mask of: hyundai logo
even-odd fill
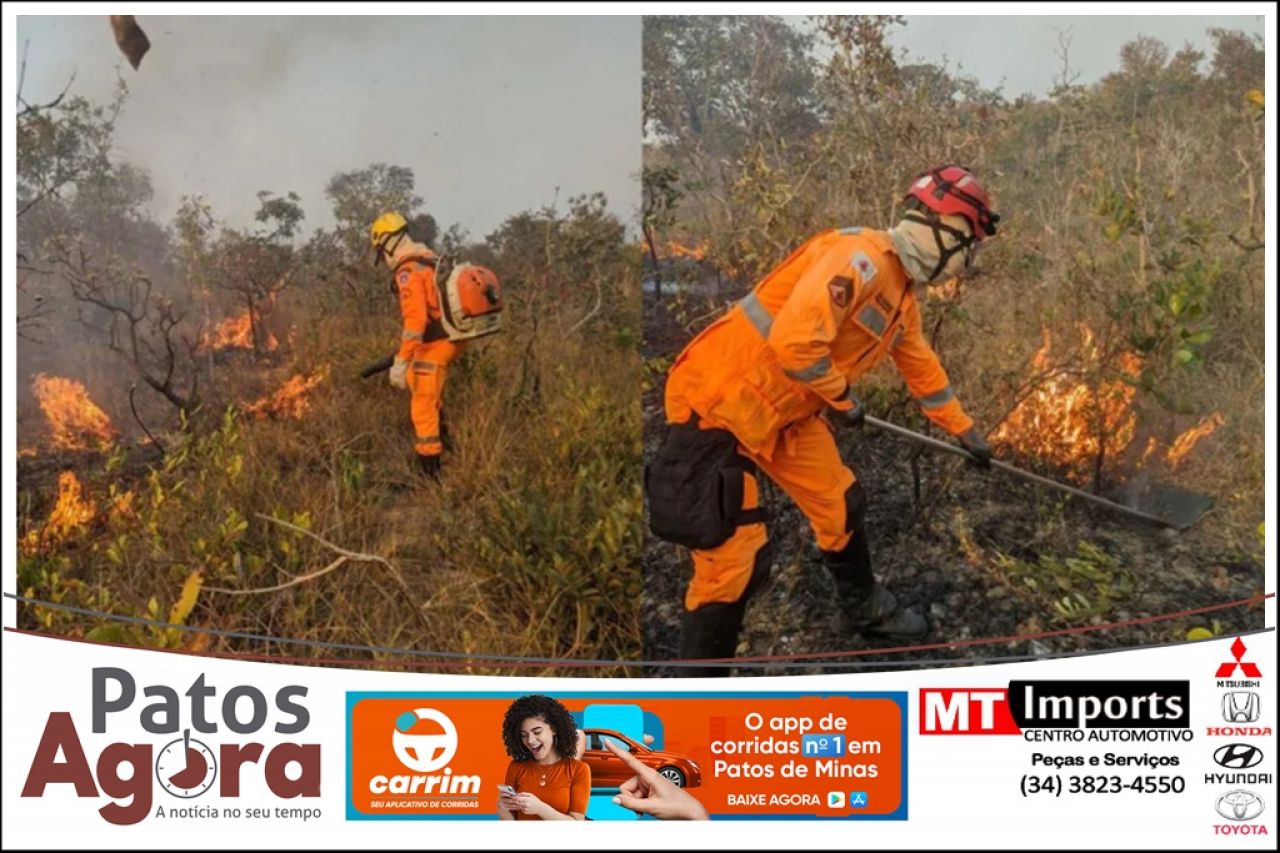
[[[1261,750],[1251,745],[1236,743],[1221,747],[1214,752],[1214,759],[1217,764],[1225,768],[1234,769],[1247,769],[1258,765],[1263,759],[1263,754]]]
[[[1264,806],[1262,799],[1252,792],[1243,790],[1236,790],[1227,793],[1218,798],[1215,806],[1218,813],[1227,820],[1244,821],[1255,819],[1262,813]]]

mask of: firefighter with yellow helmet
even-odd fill
[[[388,212],[378,217],[371,226],[370,237],[375,264],[383,264],[391,271],[403,321],[399,347],[388,377],[391,385],[411,392],[410,413],[415,434],[414,447],[421,472],[434,480],[439,478],[441,456],[444,449],[441,421],[441,404],[448,367],[462,350],[465,341],[500,331],[502,302],[499,282],[492,270],[439,256],[427,246],[412,239],[406,219],[400,213]]]

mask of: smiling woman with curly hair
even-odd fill
[[[591,774],[586,764],[576,758],[578,751],[578,729],[570,713],[557,701],[549,697],[535,694],[516,699],[506,712],[502,731],[505,748],[512,760],[507,769],[505,783],[509,790],[504,790],[498,801],[498,817],[503,820],[585,820],[591,785]]]

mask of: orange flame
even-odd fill
[[[239,315],[226,319],[213,330],[202,335],[199,344],[200,349],[218,351],[231,348],[252,350],[254,346],[253,339],[253,325],[248,310]],[[260,326],[259,332],[262,337],[262,350],[269,352],[275,351],[279,345],[278,341],[270,331]]]
[[[1092,385],[1061,373],[1051,376],[1020,402],[992,437],[992,441],[1025,455],[1035,456],[1067,467],[1079,466],[1094,460],[1103,448],[1110,457],[1122,453],[1134,439],[1137,415],[1130,409],[1137,388],[1121,379],[1104,380]],[[1033,358],[1033,369],[1040,373],[1049,369],[1051,340],[1046,328],[1043,333],[1044,344]],[[1082,350],[1088,362],[1097,367],[1101,359],[1088,326],[1082,326]],[[1133,353],[1122,353],[1119,368],[1126,375],[1136,378],[1143,362]]]
[[[953,299],[959,295],[961,281],[959,277],[954,277],[943,282],[933,285],[927,286],[927,294],[930,299],[936,299],[942,301],[947,301]]]
[[[1216,412],[1206,418],[1198,425],[1186,431],[1176,438],[1164,457],[1171,467],[1176,467],[1200,440],[1211,434],[1226,423],[1225,417],[1220,413]]]
[[[301,418],[310,406],[305,395],[324,380],[329,372],[326,367],[307,377],[300,373],[293,376],[282,387],[272,394],[262,398],[245,407],[244,412],[260,417],[283,418]]]
[[[673,240],[668,242],[667,248],[668,252],[671,257],[686,257],[695,260],[703,260],[707,253],[707,247],[705,243],[701,243],[695,246],[689,246],[677,241]]]
[[[52,432],[51,443],[54,448],[66,450],[85,450],[95,446],[99,449],[109,448],[115,439],[115,432],[106,413],[91,401],[84,386],[75,380],[58,377],[50,377],[42,373],[33,378],[33,391],[51,427]]]
[[[1147,462],[1151,457],[1158,447],[1160,442],[1156,437],[1150,437],[1146,447],[1141,457],[1139,464],[1140,467],[1145,466]]]
[[[130,518],[135,516],[135,512],[133,508],[133,502],[135,495],[131,489],[122,493],[115,495],[109,508],[110,517],[114,520],[118,520],[124,518]]]
[[[90,523],[96,514],[96,507],[93,502],[83,497],[81,483],[72,471],[64,471],[59,474],[57,500],[43,527],[28,532],[21,543],[23,552],[30,553],[49,548],[66,539],[78,529]]]

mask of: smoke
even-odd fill
[[[118,154],[150,172],[156,195],[150,209],[161,223],[170,221],[183,195],[205,193],[217,216],[236,228],[251,224],[258,190],[295,191],[302,197],[306,231],[333,224],[322,189],[331,175],[383,161],[413,168],[428,209],[443,226],[457,221],[474,234],[487,234],[511,214],[580,193],[605,191],[615,213],[628,220],[637,209],[640,162],[640,23],[638,18],[270,17],[142,16],[137,19],[154,45],[137,73],[131,70],[115,46],[106,16],[20,17],[17,43],[31,42],[24,90],[28,101],[53,98],[76,70],[73,93],[106,104],[120,72],[131,92],[115,131]]]

